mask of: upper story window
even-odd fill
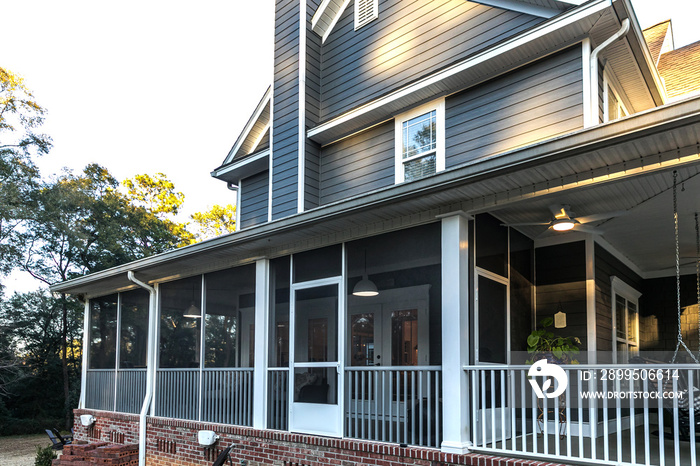
[[[360,28],[369,23],[378,17],[378,0],[355,0],[354,10],[355,26],[355,30]]]
[[[604,74],[604,112],[603,121],[606,122],[615,120],[629,115],[629,113],[618,90],[617,80],[610,74],[606,71]]]
[[[445,169],[444,138],[444,98],[397,116],[395,120],[396,163],[395,179],[396,183],[415,180],[429,176]]]

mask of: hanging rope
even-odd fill
[[[676,278],[677,315],[678,328],[677,343],[671,363],[675,363],[676,358],[681,345],[695,362],[698,363],[698,360],[689,349],[683,341],[682,337],[681,320],[681,305],[680,282],[680,264],[679,241],[679,226],[678,217],[677,194],[677,178],[678,174],[676,170],[673,173],[673,201],[674,219],[675,241]]]

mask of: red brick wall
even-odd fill
[[[456,455],[443,453],[438,450],[412,447],[403,448],[393,444],[344,439],[337,439],[284,432],[259,430],[244,427],[149,417],[147,423],[147,466],[170,466],[211,465],[223,448],[233,443],[242,447],[233,451],[234,464],[238,465],[245,459],[248,466],[268,465],[283,466],[313,466],[324,465],[353,466],[398,466],[405,465],[428,466],[470,465],[477,466],[544,466],[550,463],[474,454]],[[75,410],[75,438],[92,442],[103,441],[114,443],[138,443],[138,416],[93,410]],[[213,448],[201,447],[196,440],[198,430],[213,430],[221,437]],[[80,425],[80,414],[93,414],[97,419],[93,427],[87,428]]]

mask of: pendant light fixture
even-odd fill
[[[370,280],[368,278],[366,266],[366,248],[364,254],[364,269],[363,278],[357,283],[353,289],[353,296],[368,297],[376,296],[379,294],[376,285]]]
[[[195,293],[194,288],[193,286],[192,293],[192,300],[189,306],[185,311],[183,316],[187,318],[201,318],[201,310],[196,306],[195,301]]]

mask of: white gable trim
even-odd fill
[[[235,155],[240,149],[243,143],[244,143],[253,127],[260,117],[260,116],[265,108],[270,102],[272,94],[272,86],[269,86],[250,119],[248,121],[242,132],[237,139],[222,165],[226,165],[232,161]]]
[[[529,3],[522,2],[515,0],[470,0],[476,3],[482,4],[484,5],[531,15],[546,18],[550,18],[563,12],[563,11]]]
[[[349,4],[351,0],[324,0],[319,7],[312,18],[311,21],[312,30],[322,38],[322,43],[324,43],[332,31]],[[333,14],[333,9],[329,7],[335,4],[338,8],[334,16]]]

